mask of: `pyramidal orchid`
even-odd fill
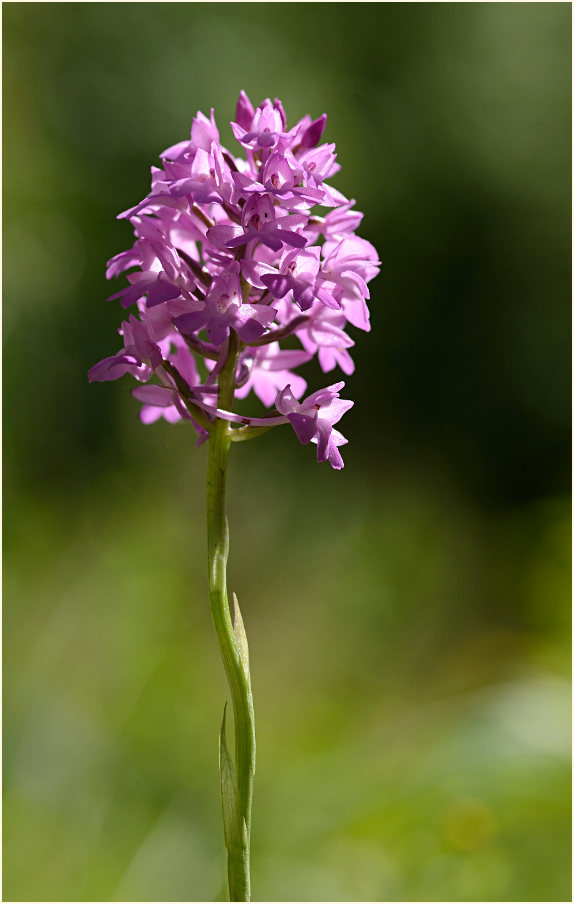
[[[143,201],[118,216],[130,221],[136,238],[132,247],[108,262],[107,278],[126,274],[127,284],[110,297],[131,311],[119,329],[121,347],[89,370],[91,382],[114,380],[128,374],[137,381],[132,395],[141,403],[140,418],[145,425],[162,418],[171,423],[187,420],[197,435],[196,446],[208,442],[207,487],[209,597],[211,611],[230,688],[234,711],[235,747],[233,758],[227,748],[224,716],[220,734],[220,770],[230,901],[250,901],[250,838],[255,752],[254,717],[247,640],[236,596],[231,613],[227,595],[228,526],[225,511],[226,464],[231,443],[251,439],[275,427],[287,424],[301,444],[316,444],[317,460],[339,470],[344,466],[340,449],[348,441],[335,426],[354,402],[340,397],[345,382],[335,382],[305,397],[307,382],[295,370],[315,357],[324,373],[339,368],[349,376],[354,370],[348,326],[369,331],[368,283],[380,270],[375,247],[355,234],[363,215],[328,181],[339,171],[334,144],[320,144],[327,118],[306,116],[289,129],[281,101],[265,99],[256,110],[242,90],[231,127],[237,145],[232,151],[222,146],[213,110],[209,118],[198,112],[191,125],[191,136],[160,154],[161,166],[152,168],[151,190]],[[253,393],[269,410],[263,417],[235,412],[235,404]]]

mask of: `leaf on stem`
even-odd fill
[[[249,657],[248,644],[245,629],[236,594],[233,592],[234,610],[234,633],[240,656],[244,671],[248,684],[250,684]]]
[[[231,858],[242,854],[248,848],[248,840],[246,824],[241,812],[239,793],[234,765],[227,747],[225,729],[227,704],[225,704],[219,742],[219,760],[225,845]]]

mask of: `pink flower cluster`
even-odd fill
[[[334,144],[320,144],[327,116],[313,120],[307,115],[289,130],[281,102],[267,99],[255,110],[242,90],[231,129],[246,157],[236,156],[222,146],[212,110],[209,119],[199,112],[192,122],[191,139],[172,146],[161,154],[162,167],[152,167],[152,190],[142,202],[119,216],[130,220],[137,238],[132,248],[113,257],[108,264],[108,279],[127,271],[128,284],[110,298],[119,300],[124,308],[138,308],[120,326],[124,347],[89,370],[89,381],[114,380],[128,372],[142,384],[132,391],[143,404],[140,416],[143,422],[191,420],[202,443],[211,425],[218,416],[246,427],[291,423],[301,443],[316,442],[318,461],[328,460],[337,469],[344,465],[338,448],[347,441],[333,426],[353,403],[338,398],[344,383],[338,382],[303,399],[307,382],[293,370],[316,355],[324,373],[338,366],[347,375],[355,369],[349,350],[355,344],[346,331],[347,324],[369,331],[368,283],[380,270],[374,246],[354,233],[363,217],[343,195],[325,181],[338,171]],[[272,410],[266,419],[234,415],[217,407],[217,376],[226,362],[232,334],[237,334],[240,347],[234,396],[244,398],[252,391]],[[325,216],[316,215],[315,207],[329,208]]]

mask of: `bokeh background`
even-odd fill
[[[256,101],[282,97],[291,123],[305,113],[329,115],[325,139],[336,141],[343,169],[334,183],[366,213],[360,232],[379,249],[383,271],[372,287],[372,333],[355,335],[357,370],[346,385],[356,407],[345,417],[345,471],[335,474],[286,430],[234,448],[230,470],[231,588],[238,593],[249,635],[258,727],[258,754],[253,841],[254,898],[273,901],[570,901],[569,642],[570,592],[570,4],[12,3],[4,5],[4,789],[4,901],[178,901],[222,899],[225,877],[217,766],[217,735],[227,692],[207,608],[204,525],[205,453],[185,426],[141,426],[127,383],[87,385],[86,370],[118,347],[119,305],[106,302],[105,260],[132,243],[130,228],[114,216],[148,193],[149,169],[162,149],[188,136],[192,115],[213,106],[226,144],[240,87]],[[326,382],[311,364],[306,371],[312,389]]]

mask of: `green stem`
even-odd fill
[[[231,437],[230,426],[223,420],[218,418],[208,440],[207,499],[208,564],[210,607],[233,702],[235,735],[235,778],[237,785],[240,823],[244,823],[235,838],[242,837],[241,843],[228,844],[228,872],[230,901],[250,901],[249,846],[253,784],[255,765],[255,738],[253,704],[246,652],[243,656],[239,630],[240,614],[236,615],[235,631],[228,604],[226,574],[229,542],[227,518],[225,512],[225,491],[227,460]],[[218,406],[230,411],[233,404],[237,364],[240,346],[238,336],[232,332],[227,360],[219,375]],[[224,820],[226,803],[224,798]]]

